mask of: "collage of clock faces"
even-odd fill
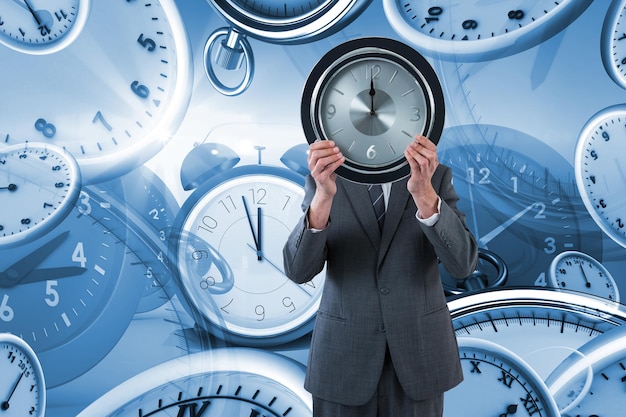
[[[305,285],[292,283],[283,272],[282,246],[302,214],[308,144],[318,140],[335,140],[347,157],[337,174],[357,183],[390,183],[408,175],[409,169],[401,151],[419,134],[437,143],[439,162],[452,167],[459,206],[480,247],[477,271],[461,280],[440,272],[457,336],[465,380],[445,395],[444,417],[467,415],[566,417],[610,416],[620,412],[626,368],[626,276],[626,0],[497,1],[405,0],[7,0],[0,4],[0,373],[0,414],[10,416],[312,416],[311,396],[303,387],[311,334],[324,283],[325,270]]]

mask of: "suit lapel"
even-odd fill
[[[379,229],[378,224],[366,185],[364,184],[360,184],[345,180],[337,182],[346,189],[346,193],[356,217],[362,225],[368,237],[374,246],[378,247],[381,239],[381,232]]]

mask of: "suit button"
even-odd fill
[[[390,291],[390,289],[385,287],[384,287],[380,289],[381,294],[386,295],[388,295]]]
[[[379,332],[384,333],[386,332],[386,329],[384,324],[379,325],[379,329],[378,327]]]

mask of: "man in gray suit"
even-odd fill
[[[439,274],[439,261],[451,276],[461,278],[468,276],[475,270],[478,258],[476,241],[465,225],[465,215],[456,208],[458,197],[453,187],[451,168],[439,164],[435,144],[421,135],[404,150],[411,169],[409,177],[384,186],[386,209],[383,228],[379,228],[366,185],[345,181],[334,172],[346,159],[332,141],[318,141],[309,146],[308,164],[311,173],[307,178],[302,219],[293,230],[284,247],[285,272],[296,283],[305,283],[327,266],[323,293],[311,342],[305,386],[313,395],[313,417],[440,417],[443,412],[443,393],[461,382],[462,377],[457,344]]]

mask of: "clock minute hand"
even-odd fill
[[[25,256],[0,273],[0,283],[5,283],[9,282],[14,283],[18,282],[32,271],[57,248],[59,244],[67,238],[69,234],[69,230],[62,233]]]
[[[531,204],[500,225],[484,236],[478,240],[480,245],[485,246],[492,240],[514,223],[522,217],[529,211],[535,207],[538,203],[536,202]]]
[[[69,266],[65,267],[60,267],[36,269],[30,272],[26,275],[16,280],[6,279],[4,277],[0,277],[0,288],[8,288],[19,284],[20,285],[44,281],[81,275],[88,270],[86,268],[75,266]]]
[[[246,213],[246,215],[250,229],[250,230],[252,234],[256,249],[257,254],[257,258],[260,262],[263,259],[259,242],[257,235],[254,230],[250,213],[244,196],[242,196],[243,205]]]
[[[373,77],[370,82],[370,87],[369,91],[370,99],[370,110],[369,114],[372,116],[376,115],[374,104],[374,97],[376,93],[374,86],[374,82]]]
[[[17,189],[17,185],[12,183],[4,187],[0,187],[0,190],[6,190],[11,191],[11,192],[16,190]]]

